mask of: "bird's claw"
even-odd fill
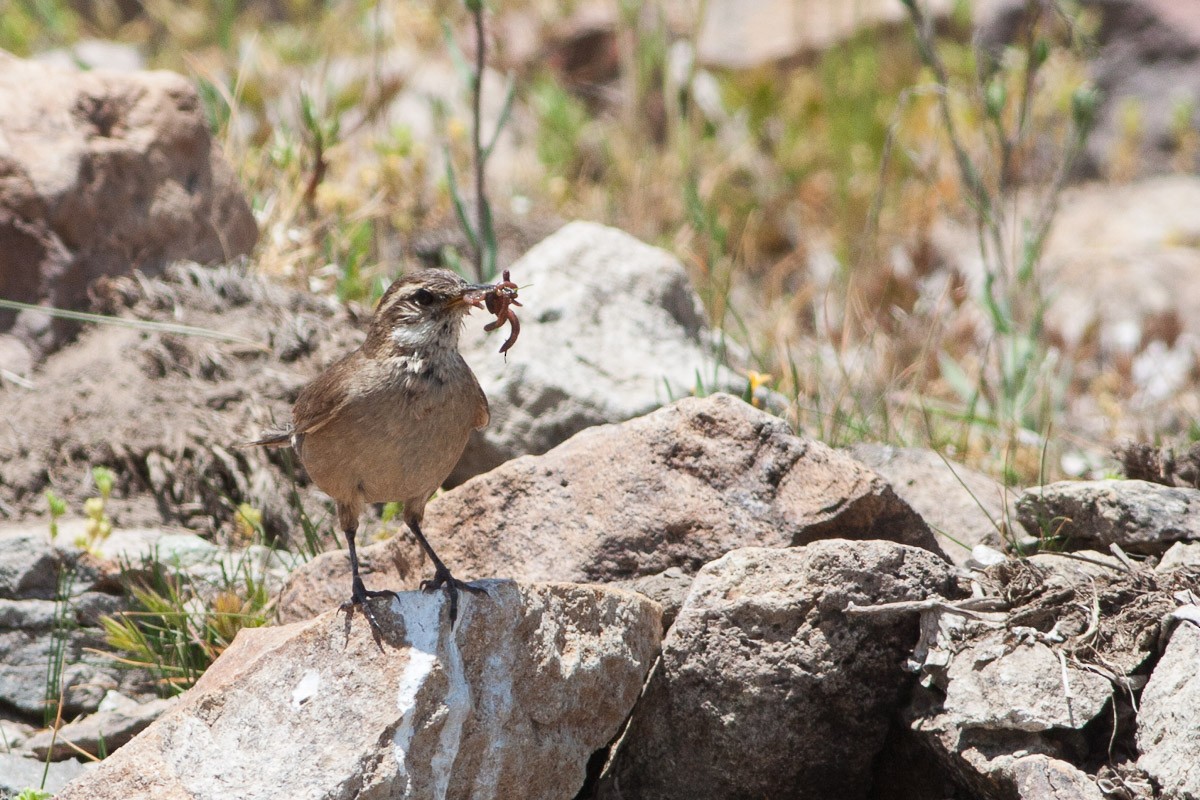
[[[381,597],[397,598],[396,592],[389,590],[366,590],[361,578],[355,577],[353,584],[351,598],[339,605],[339,612],[345,612],[349,615],[353,613],[355,609],[360,609],[367,619],[376,643],[382,648],[380,642],[382,634],[382,629],[369,603],[370,599]]]
[[[421,588],[424,592],[428,593],[443,589],[447,592],[449,603],[450,623],[452,629],[456,621],[458,612],[458,594],[461,589],[476,595],[487,595],[486,589],[460,580],[453,577],[448,570],[438,570],[432,579],[422,581]]]

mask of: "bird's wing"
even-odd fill
[[[472,423],[472,427],[476,430],[480,430],[486,427],[490,421],[490,411],[488,401],[485,394],[473,373],[467,372],[471,376],[473,389],[477,399],[476,411]]]
[[[346,373],[354,374],[356,352],[336,362],[306,386],[298,396],[293,409],[293,432],[298,435],[308,434],[318,430],[338,416],[353,397],[352,390],[355,384],[344,377]]]

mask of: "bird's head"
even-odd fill
[[[380,300],[373,317],[368,342],[378,346],[391,346],[407,352],[457,347],[462,318],[473,308],[481,306],[489,286],[470,284],[451,271],[442,269],[423,269],[395,280]]]

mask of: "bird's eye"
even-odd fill
[[[429,290],[422,288],[416,291],[412,296],[414,301],[421,306],[430,306],[435,300],[434,295]]]

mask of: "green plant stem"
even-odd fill
[[[979,213],[981,226],[980,235],[982,243],[986,231],[991,240],[997,263],[1004,264],[1004,250],[1001,226],[997,218],[991,196],[968,153],[953,117],[949,102],[950,90],[949,73],[936,49],[933,35],[932,24],[921,9],[917,0],[904,0],[912,20],[920,57],[932,71],[938,88],[939,112],[954,154],[961,177]]]
[[[0,299],[0,308],[20,311],[31,310],[48,316],[82,322],[105,324],[157,332],[193,336],[228,341],[251,346],[265,351],[270,350],[266,345],[245,337],[220,331],[170,323],[164,323],[145,320],[137,320],[25,303],[6,299]]]
[[[473,260],[476,282],[482,282],[485,276],[484,263],[484,251],[488,238],[485,232],[489,221],[485,184],[485,156],[482,145],[482,128],[481,97],[486,55],[486,42],[484,26],[484,5],[480,1],[472,10],[476,38],[475,69],[472,78],[472,99],[473,129],[472,136],[476,197],[476,231],[478,235]]]

